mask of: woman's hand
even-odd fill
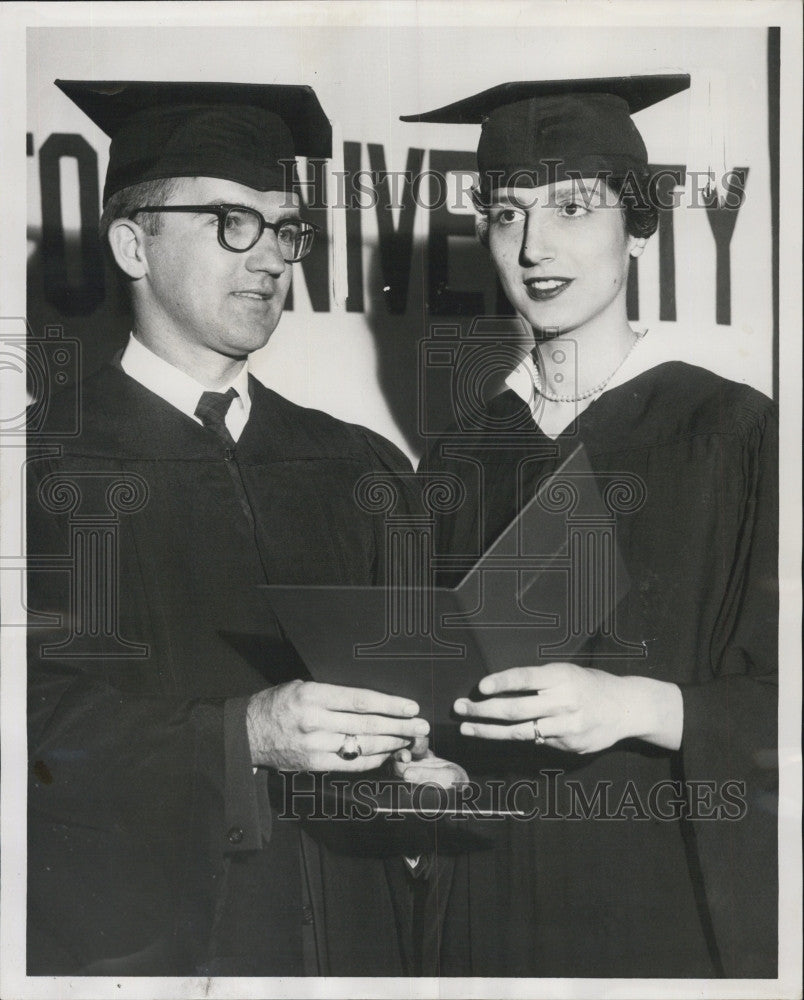
[[[461,723],[461,734],[492,740],[534,740],[539,734],[553,748],[584,754],[600,751],[623,739],[634,737],[667,749],[676,750],[680,747],[683,723],[683,702],[681,692],[676,685],[639,676],[619,676],[595,669],[557,662],[541,666],[513,668],[486,676],[478,686],[486,700],[459,699],[454,706],[456,713],[473,720]]]
[[[395,776],[414,784],[431,784],[446,788],[465,783],[469,780],[466,771],[459,765],[446,759],[435,756],[429,748],[429,741],[426,737],[416,739],[410,749],[401,749],[394,754],[392,768]]]

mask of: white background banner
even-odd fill
[[[631,318],[675,341],[678,356],[773,394],[771,207],[768,101],[769,36],[766,27],[634,28],[577,25],[506,23],[505,10],[484,29],[454,26],[271,26],[269,8],[258,10],[254,27],[31,28],[28,32],[27,89],[28,317],[35,334],[53,322],[81,341],[86,372],[119,347],[127,331],[108,273],[104,282],[94,233],[109,141],[53,83],[55,79],[236,81],[312,85],[333,125],[336,146],[344,145],[342,182],[329,177],[328,203],[346,203],[349,211],[313,212],[311,219],[326,226],[331,249],[319,243],[310,260],[294,268],[293,303],[267,347],[252,358],[255,375],[293,400],[375,428],[416,457],[422,448],[417,422],[417,343],[436,325],[458,320],[464,336],[474,316],[493,316],[499,308],[491,264],[473,236],[469,173],[474,170],[479,127],[401,123],[398,116],[432,109],[508,80],[684,72],[692,75],[692,88],[634,116],[654,164],[668,170],[660,231],[649,243],[632,286]],[[684,171],[706,171],[710,166],[731,185],[734,208],[706,209]],[[437,400],[426,401],[434,422],[449,418]],[[424,176],[416,198],[403,173]],[[340,287],[349,294],[346,303],[336,301]],[[43,246],[43,219],[51,234]]]
[[[2,997],[344,996],[429,996],[794,997],[801,991],[800,705],[801,401],[801,7],[785,0],[695,3],[490,2],[7,4],[0,10],[3,129],[0,144],[0,315],[2,448],[2,758]],[[430,110],[505,81],[676,72],[690,73],[695,87],[635,116],[653,164],[680,171],[707,170],[713,146],[723,169],[744,178],[739,208],[708,212],[682,182],[641,260],[629,303],[632,320],[673,345],[676,356],[755,387],[780,400],[782,416],[782,542],[780,556],[782,660],[780,711],[780,979],[771,981],[321,981],[32,979],[25,976],[25,687],[22,467],[25,441],[11,426],[25,404],[24,339],[54,336],[78,344],[78,355],[47,365],[45,380],[68,381],[97,367],[125,342],[129,324],[109,275],[102,272],[95,230],[109,141],[54,85],[54,79],[223,81],[312,85],[333,125],[349,211],[313,210],[327,234],[304,265],[294,265],[293,301],[267,346],[251,359],[255,375],[285,396],[375,429],[400,445],[415,462],[426,444],[423,434],[450,421],[450,399],[421,397],[420,346],[436,327],[452,326],[457,341],[481,318],[503,311],[487,254],[475,241],[469,199],[453,200],[474,160],[478,126],[404,124],[398,116]],[[773,122],[780,121],[778,292],[774,287]],[[775,25],[781,59],[782,105],[773,100]],[[399,174],[425,172],[417,204]],[[386,212],[375,204],[388,190],[397,206]],[[443,173],[452,177],[443,193],[435,189]]]

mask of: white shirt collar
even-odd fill
[[[669,359],[663,343],[657,343],[658,337],[649,338],[645,329],[638,332],[640,341],[605,387],[594,395],[576,402],[555,402],[547,399],[536,392],[535,366],[531,354],[527,354],[505,380],[506,386],[516,393],[529,407],[535,421],[546,436],[556,438],[594,401],[609,390],[622,385],[646,371]],[[651,346],[645,349],[646,342]]]
[[[202,393],[210,389],[163,359],[137,340],[132,333],[120,361],[123,371],[142,385],[201,425],[201,420],[194,415]],[[248,388],[248,369],[245,364],[231,382],[214,390],[225,392],[232,386],[238,395],[229,408],[226,418],[226,424],[233,438],[237,440],[247,421],[251,406]]]

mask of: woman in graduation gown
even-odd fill
[[[457,865],[442,942],[442,974],[487,976],[766,977],[776,975],[777,459],[774,405],[759,392],[675,359],[672,345],[629,325],[625,309],[629,266],[657,227],[657,210],[651,203],[647,152],[629,115],[688,86],[687,76],[505,85],[413,120],[484,123],[479,147],[478,228],[510,303],[534,332],[535,348],[488,406],[488,428],[507,429],[462,439],[459,428],[432,447],[426,467],[461,477],[468,500],[438,525],[437,554],[471,558],[488,548],[537,488],[580,443],[616,515],[615,541],[631,581],[625,596],[576,656],[538,657],[539,629],[534,629],[532,666],[499,664],[472,695],[455,703],[462,735],[450,753],[468,766],[470,777],[534,781],[531,817],[498,824],[490,849],[464,854]]]

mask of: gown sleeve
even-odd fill
[[[213,917],[203,887],[215,883],[223,855],[264,846],[250,759],[240,761],[232,749],[235,719],[226,724],[227,698],[167,696],[159,683],[159,662],[151,657],[121,658],[113,636],[96,635],[91,654],[66,656],[58,648],[79,610],[70,571],[36,570],[39,560],[72,552],[68,520],[46,511],[38,501],[39,485],[53,468],[47,461],[29,463],[27,532],[29,565],[28,604],[32,614],[28,648],[28,829],[29,969],[52,971],[54,947],[70,949],[63,968],[75,971],[112,956],[140,956],[148,968],[179,968],[186,957],[175,950],[175,923],[179,909],[203,926]],[[117,598],[140,608],[138,593],[124,590]],[[155,637],[146,631],[137,636],[151,643]]]
[[[683,774],[688,787],[696,783],[700,807],[692,813],[688,829],[694,843],[715,939],[726,976],[776,975],[778,883],[776,861],[777,852],[778,568],[778,439],[775,414],[768,408],[743,438],[740,457],[744,484],[742,511],[726,591],[706,663],[697,665],[702,683],[681,685],[684,702],[684,724],[681,751]],[[707,806],[710,787],[714,784],[732,801],[716,820]]]
[[[49,752],[59,748],[58,759],[52,759],[52,794],[61,788],[73,798],[100,806],[102,785],[124,771],[128,778],[108,800],[127,799],[140,792],[150,799],[149,780],[139,787],[145,773],[158,769],[160,760],[172,760],[161,780],[178,782],[205,764],[210,786],[223,786],[223,699],[181,702],[166,698],[150,678],[152,668],[147,655],[141,658],[120,657],[114,636],[97,635],[90,654],[61,656],[55,642],[63,639],[82,595],[71,593],[71,570],[36,572],[37,560],[72,551],[67,520],[46,511],[37,501],[39,484],[50,470],[45,463],[34,463],[42,468],[28,474],[28,606],[36,617],[29,631],[29,707],[28,724],[30,760],[48,762]],[[49,615],[50,626],[36,627],[39,615]],[[97,600],[94,594],[84,594],[86,601]]]

